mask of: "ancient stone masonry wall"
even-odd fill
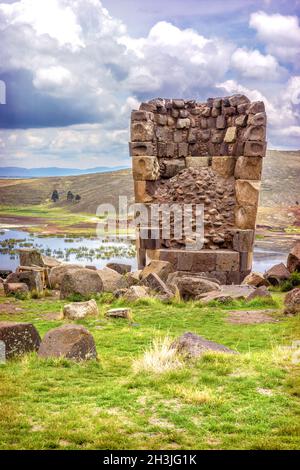
[[[238,283],[251,271],[255,225],[262,168],[262,160],[266,152],[266,118],[264,102],[251,102],[245,95],[234,95],[229,97],[208,99],[206,103],[199,103],[192,100],[172,99],[155,99],[141,105],[139,110],[132,111],[131,120],[131,141],[129,145],[132,163],[135,192],[135,201],[148,204],[155,203],[204,204],[204,244],[201,250],[185,250],[186,238],[151,239],[146,240],[139,236],[137,242],[139,265],[144,266],[147,258],[168,260],[173,263],[175,269],[181,271],[204,272],[219,279],[223,283]],[[174,221],[171,218],[172,226],[171,233],[174,228]],[[140,230],[149,230],[148,226]]]

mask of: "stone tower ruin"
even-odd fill
[[[204,104],[193,100],[173,99],[154,99],[141,105],[139,110],[131,111],[131,141],[129,145],[131,157],[136,203],[143,203],[150,207],[154,203],[204,204],[204,231],[203,246],[200,250],[186,249],[187,240],[184,235],[179,239],[175,237],[166,239],[160,235],[151,238],[149,225],[140,227],[137,237],[138,262],[141,269],[152,258],[171,262],[175,270],[202,273],[218,279],[223,284],[240,283],[251,270],[256,219],[263,159],[266,152],[266,116],[264,102],[251,102],[245,95],[234,95],[229,97],[217,98],[209,98]],[[174,218],[171,222],[174,230]],[[145,230],[149,235],[145,239]]]

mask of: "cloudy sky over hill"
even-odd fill
[[[0,78],[6,85],[6,104],[0,104],[0,166],[40,167],[45,166],[80,167],[123,165],[129,162],[127,141],[130,110],[137,107],[140,101],[156,97],[183,97],[204,100],[208,97],[243,92],[252,100],[261,99],[265,101],[269,124],[268,142],[271,148],[300,148],[300,28],[299,23],[300,1],[264,0],[213,0],[209,1],[193,0],[69,0],[36,0],[0,1]]]

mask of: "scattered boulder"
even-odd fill
[[[18,282],[14,283],[5,282],[4,285],[4,291],[6,295],[26,294],[30,292],[29,291],[27,284]]]
[[[266,298],[272,299],[272,297],[266,286],[261,286],[257,288],[246,297],[247,302],[256,298],[261,298],[268,299]]]
[[[124,291],[123,295],[122,295],[125,300],[130,301],[135,301],[141,299],[150,297],[149,296],[149,288],[142,286],[132,286],[130,287]]]
[[[97,274],[98,274],[103,284],[103,291],[108,292],[114,292],[117,288],[118,290],[118,283],[120,280],[122,276],[116,271],[107,267],[102,268],[104,269],[98,270],[97,269]]]
[[[285,297],[284,302],[285,308],[284,313],[290,315],[294,315],[300,313],[300,288],[294,288],[294,289],[287,293]]]
[[[131,272],[131,265],[122,263],[112,262],[106,265],[107,267],[117,272],[122,275],[127,273]]]
[[[86,297],[92,294],[99,293],[103,291],[103,283],[98,273],[98,272],[83,268],[67,272],[61,280],[60,298],[64,299],[70,296],[70,295],[77,294],[83,297]]]
[[[288,256],[287,263],[287,268],[289,271],[291,273],[295,271],[299,271],[300,273],[300,242],[297,242],[292,249]]]
[[[39,357],[44,358],[56,358],[63,357],[77,361],[93,359],[97,358],[96,348],[94,339],[90,332],[86,328],[81,325],[68,324],[48,331],[45,335],[41,343],[38,353]]]
[[[162,294],[169,296],[173,296],[172,292],[156,273],[149,273],[143,280],[143,284],[151,289]]]
[[[8,282],[11,282],[10,278],[11,279],[14,275],[14,280],[13,282],[25,283],[28,287],[29,291],[35,291],[40,293],[43,292],[43,285],[42,278],[40,272],[36,271],[23,271],[18,273],[14,273],[8,277]]]
[[[143,280],[149,275],[147,274],[153,273],[157,274],[163,281],[167,280],[169,274],[174,271],[172,264],[167,261],[153,260],[142,270],[141,275],[141,280]]]
[[[264,275],[265,279],[267,279],[268,282],[273,285],[273,286],[278,285],[282,282],[289,279],[290,277],[290,273],[284,264],[285,263],[280,263],[276,265],[275,265],[268,270]]]
[[[130,308],[114,308],[116,309],[111,309],[106,312],[106,316],[112,318],[120,318],[131,319],[132,313]]]
[[[41,254],[39,250],[38,249],[30,248],[23,248],[18,250],[19,253],[20,263],[21,266],[37,266],[44,267],[44,262]]]
[[[256,287],[267,286],[269,286],[269,282],[265,279],[263,274],[255,272],[251,272],[248,276],[245,277],[242,283],[243,284],[244,284]]]
[[[30,352],[37,351],[39,348],[41,340],[38,332],[32,323],[20,323],[14,322],[2,321],[0,324],[0,341],[4,342],[5,348],[5,355],[6,359],[8,359],[25,354],[25,353]]]
[[[207,293],[211,291],[218,291],[220,288],[218,283],[198,275],[194,273],[174,272],[168,276],[167,283],[167,287],[171,289],[175,286],[177,288],[182,299],[186,300],[193,299],[198,299],[202,295]]]
[[[217,352],[232,354],[237,354],[237,352],[230,349],[225,346],[209,340],[190,332],[186,332],[172,343],[172,348],[176,349],[178,352],[183,354],[189,358],[194,358],[199,357],[203,354],[210,351]]]
[[[82,268],[82,266],[74,264],[62,264],[60,265],[52,268],[50,272],[49,279],[49,283],[51,288],[53,289],[58,288],[59,290],[61,286],[61,282],[65,274]]]
[[[125,289],[130,287],[134,285],[138,285],[140,282],[140,280],[137,274],[129,272],[121,276],[118,282],[117,283],[117,289]]]
[[[73,320],[81,319],[86,317],[89,316],[98,316],[99,312],[97,304],[95,300],[91,298],[91,300],[84,302],[75,302],[68,304],[67,303],[64,307],[63,312],[64,317]]]
[[[199,297],[203,303],[207,303],[214,300],[225,303],[234,300],[246,300],[249,295],[257,289],[253,286],[245,285],[221,285],[218,290],[212,291],[204,295]]]

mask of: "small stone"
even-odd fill
[[[116,309],[111,309],[106,312],[106,316],[112,318],[118,318],[131,319],[132,317],[132,312],[130,308],[114,308]]]

